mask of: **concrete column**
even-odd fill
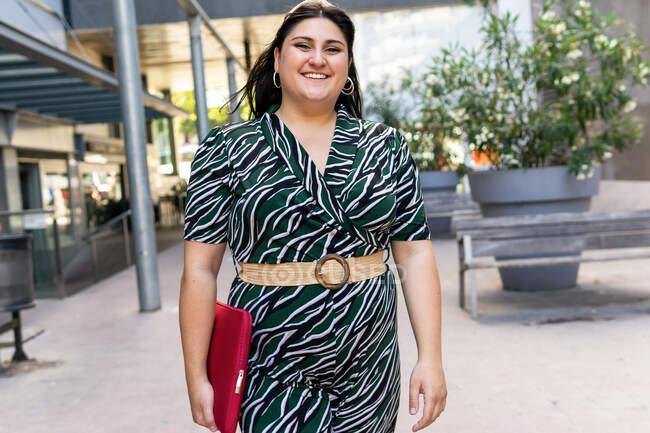
[[[132,212],[132,221],[139,299],[141,312],[156,310],[161,308],[155,231],[147,161],[147,148],[145,138],[145,122],[142,86],[139,69],[139,58],[136,29],[135,9],[132,0],[113,0],[114,35],[120,85],[120,97],[124,127],[125,149],[129,181],[130,205]]]
[[[17,155],[16,149],[0,146],[0,210],[9,211],[17,211],[22,210],[22,200]],[[10,233],[12,229],[21,227],[21,218],[14,216],[12,217],[0,217],[0,233]]]
[[[237,87],[235,71],[235,59],[231,57],[228,57],[227,60],[228,81],[229,87],[229,92],[231,96],[237,92]],[[229,119],[231,123],[236,122],[241,120],[239,109],[230,114],[230,119]],[[236,105],[236,100],[231,100],[230,105],[230,110],[233,111]]]
[[[201,33],[201,17],[198,15],[188,16],[190,32],[191,55],[194,85],[194,91],[197,120],[197,133],[199,142],[209,133],[209,123],[204,72],[204,63],[202,50]]]
[[[16,149],[10,147],[16,123],[16,110],[0,107],[0,210],[9,211],[22,210],[22,201]],[[16,217],[0,217],[0,233],[12,232],[12,224],[19,224],[21,221],[16,221]]]

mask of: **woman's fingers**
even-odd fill
[[[435,421],[445,408],[447,392],[444,376],[433,370],[435,374],[431,374],[431,369],[416,367],[413,372],[410,383],[409,402],[409,406],[416,409],[410,414],[416,414],[419,402],[419,395],[423,394],[424,407],[422,417],[412,426],[412,431],[416,431],[424,428]]]
[[[212,410],[205,406],[201,406],[199,410],[193,417],[195,423],[204,427],[208,428],[211,432],[216,432],[217,430],[213,415]]]
[[[212,404],[205,404],[202,406],[203,412],[204,424],[202,424],[210,430],[210,431],[215,432],[217,429],[214,419],[213,410]]]
[[[427,384],[420,382],[419,388],[423,389],[423,397],[424,403],[423,414],[421,418],[415,423],[413,427],[413,431],[416,431],[425,427],[432,423],[434,420],[434,410],[436,406],[437,401],[434,400],[432,390],[425,385]],[[418,400],[419,398],[419,392],[418,394]]]
[[[412,377],[411,379],[409,397],[409,402],[410,414],[415,415],[419,408],[419,398],[420,386],[419,381],[417,381]]]
[[[214,417],[213,409],[214,399],[214,391],[210,382],[207,379],[198,383],[193,383],[190,387],[190,402],[192,409],[192,415],[195,423],[205,427],[214,432],[218,432]]]

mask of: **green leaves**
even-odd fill
[[[554,165],[569,165],[573,174],[583,176],[593,172],[592,164],[598,164],[611,155],[612,149],[622,150],[641,141],[642,125],[633,115],[636,104],[628,87],[646,86],[650,73],[650,64],[641,60],[640,53],[648,49],[633,33],[615,27],[624,24],[614,13],[604,16],[585,1],[561,0],[545,0],[539,15],[535,20],[533,39],[531,45],[523,45],[515,31],[517,16],[508,15],[498,16],[489,9],[491,2],[465,2],[469,4],[480,3],[487,8],[485,20],[480,30],[482,37],[481,45],[471,50],[451,45],[434,58],[431,67],[421,79],[411,79],[410,84],[419,87],[422,128],[416,128],[414,133],[435,137],[434,142],[461,138],[469,147],[490,155],[497,169]]]

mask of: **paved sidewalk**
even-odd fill
[[[445,412],[423,432],[473,433],[599,432],[647,433],[650,422],[650,279],[648,260],[581,264],[578,288],[556,293],[520,294],[501,291],[497,270],[484,270],[478,274],[480,309],[491,318],[477,323],[457,306],[457,249],[453,239],[433,240],[443,288],[443,353],[449,394]],[[37,300],[37,307],[23,312],[25,338],[35,337],[25,344],[26,353],[39,362],[24,363],[0,378],[0,433],[141,432],[172,433],[209,431],[193,424],[185,386],[178,320],[178,290],[182,261],[181,243],[159,254],[163,309],[150,313],[140,313],[133,267],[64,300]],[[409,433],[417,417],[408,414],[408,380],[416,358],[415,344],[402,293],[399,289],[399,332],[402,367],[402,395],[397,433]],[[225,300],[234,269],[230,255],[226,256],[218,283],[220,300]],[[541,313],[526,313],[540,301],[549,309]],[[0,348],[0,360],[8,361],[14,349]],[[586,308],[565,309],[561,306],[590,305]],[[2,334],[0,341],[11,341],[11,334]]]

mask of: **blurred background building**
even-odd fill
[[[128,209],[128,190],[119,97],[115,84],[116,58],[114,43],[112,1],[100,0],[5,0],[0,15],[0,211],[6,212],[0,219],[4,233],[36,227],[51,233],[55,217],[63,255],[62,272],[66,281],[74,268],[84,266],[77,253],[90,231]],[[189,165],[199,140],[195,124],[193,79],[188,18],[178,0],[136,0],[135,4],[142,84],[145,91],[147,146],[150,186],[159,224],[171,212],[176,214],[169,221],[178,225],[183,202],[177,199],[189,174]],[[401,68],[422,70],[433,55],[454,40],[469,48],[478,44],[482,10],[461,1],[391,0],[342,0],[335,3],[349,12],[356,26],[355,57],[362,89],[388,76],[398,80]],[[198,2],[239,64],[234,75],[237,89],[244,85],[248,69],[271,40],[284,14],[299,1],[270,1],[240,0],[232,3],[202,0]],[[229,122],[226,112],[218,110],[229,94],[227,52],[203,24],[202,37],[207,100],[211,125]],[[650,135],[648,93],[636,96],[646,126],[644,144],[610,160],[605,171],[605,178],[650,180]],[[594,8],[615,12],[635,25],[640,36],[650,41],[648,1],[621,2],[593,0]],[[532,34],[532,17],[538,12],[539,0],[500,0],[497,7],[520,15],[519,28],[522,36]],[[19,213],[29,209],[43,209],[49,212],[39,217]],[[53,241],[49,234],[42,241],[51,252]]]

